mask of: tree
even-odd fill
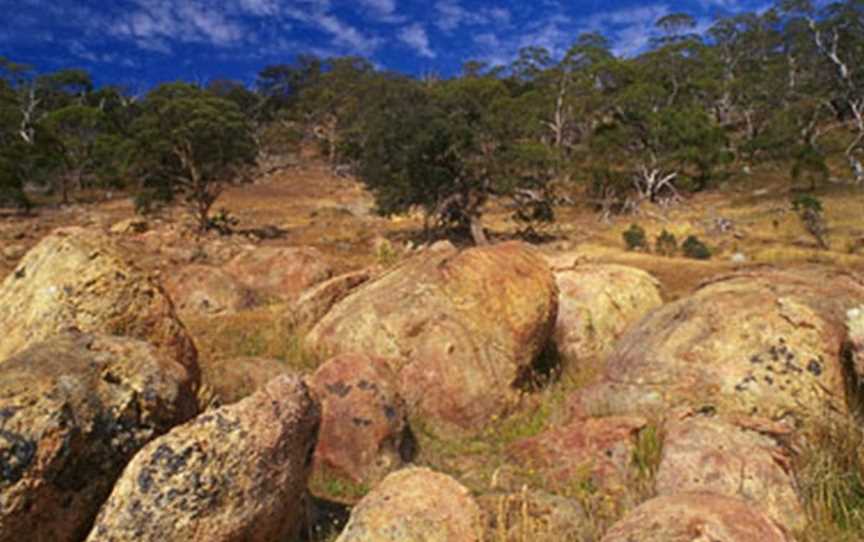
[[[160,85],[147,96],[144,106],[144,112],[134,123],[132,132],[136,134],[139,164],[142,169],[167,181],[175,192],[181,193],[197,221],[200,231],[205,231],[210,225],[209,212],[227,182],[237,173],[238,168],[253,161],[256,155],[256,147],[248,123],[236,103],[214,96],[192,85],[181,83]]]
[[[62,156],[65,171],[59,176],[62,203],[69,204],[69,187],[82,188],[82,175],[93,165],[94,149],[97,140],[105,128],[105,121],[104,114],[99,109],[82,105],[70,105],[49,113],[41,123],[56,143],[58,155]]]

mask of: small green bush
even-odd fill
[[[704,243],[695,236],[691,235],[683,242],[682,249],[685,256],[693,259],[706,260],[711,258],[711,251]]]
[[[808,233],[814,238],[822,249],[828,249],[829,245],[827,241],[827,224],[823,214],[823,206],[821,201],[816,197],[806,194],[799,194],[792,199],[792,206]]]
[[[658,254],[669,257],[674,256],[678,250],[678,246],[676,237],[668,231],[664,229],[655,241],[655,252]]]
[[[631,224],[630,228],[622,233],[623,238],[628,250],[648,250],[647,240],[645,230],[636,224]]]

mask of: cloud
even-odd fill
[[[451,32],[464,25],[498,25],[505,26],[510,24],[512,17],[511,13],[507,9],[499,7],[476,10],[469,10],[463,7],[458,0],[438,0],[434,6],[437,17],[435,24],[439,29],[445,32]]]
[[[430,47],[429,39],[425,29],[421,24],[416,23],[404,28],[399,32],[398,37],[402,42],[413,48],[418,55],[427,58],[435,58],[436,54]]]

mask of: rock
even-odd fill
[[[611,414],[641,413],[680,406],[726,415],[744,415],[784,421],[791,427],[804,427],[810,421],[821,420],[828,411],[847,412],[843,363],[838,355],[845,340],[845,306],[864,296],[864,288],[848,277],[826,273],[819,277],[801,273],[775,273],[725,277],[707,284],[691,296],[656,310],[624,335],[609,358],[600,383],[577,393],[573,401],[588,413],[598,409]]]
[[[231,541],[267,542],[296,539],[304,512],[303,498],[319,421],[318,407],[299,378],[280,376],[268,383],[264,389],[238,403],[207,412],[153,441],[139,452],[127,467],[101,511],[87,540],[92,542],[185,540],[214,542]]]
[[[295,302],[303,291],[313,285],[328,279],[333,275],[332,269],[326,262],[322,253],[315,248],[307,247],[276,248],[271,247],[261,247],[241,253],[226,265],[225,270],[236,277],[239,281],[252,289],[288,302]]]
[[[0,364],[0,542],[10,542],[24,540],[78,541],[84,538],[98,511],[127,462],[144,444],[195,416],[195,398],[186,370],[150,345],[133,339],[72,333],[61,335],[23,350]]]
[[[177,318],[172,304],[155,277],[139,270],[130,263],[122,251],[103,234],[78,228],[56,230],[31,249],[0,285],[0,327],[5,331],[0,341],[0,360],[68,329],[136,338],[153,344],[186,367],[197,387],[199,372],[195,347],[185,328]]]
[[[510,446],[509,453],[520,464],[537,470],[551,489],[562,489],[589,480],[593,487],[610,494],[619,492],[624,489],[634,452],[638,434],[648,423],[646,419],[638,417],[610,417],[602,418],[577,419],[562,427],[553,428],[533,437],[517,441]]]
[[[387,474],[413,459],[414,443],[406,422],[406,409],[403,401],[396,391],[396,377],[384,359],[355,354],[343,354],[324,363],[308,382],[322,403],[322,421],[315,456],[315,471],[323,477],[343,477],[356,484],[373,485]]]
[[[311,349],[330,354],[360,352],[386,358],[398,375],[400,392],[407,402],[412,416],[419,416],[430,431],[477,431],[493,416],[504,414],[517,400],[517,386],[533,372],[532,364],[547,342],[557,313],[557,288],[548,265],[537,251],[524,243],[510,242],[461,252],[447,251],[424,252],[402,263],[380,277],[360,287],[334,306],[307,335],[307,344]]]
[[[848,332],[848,340],[845,346],[846,352],[851,361],[855,372],[859,377],[864,376],[864,306],[858,306],[847,311],[847,320],[846,324]]]
[[[213,315],[237,312],[252,307],[255,303],[255,296],[253,292],[244,286],[231,275],[217,267],[202,265],[189,265],[176,270],[165,282],[165,288],[174,302],[178,312],[182,315]]]
[[[560,291],[558,316],[554,336],[559,352],[569,363],[584,359],[603,357],[611,351],[616,341],[631,324],[662,304],[658,282],[649,274],[639,269],[616,265],[590,265],[586,264],[555,272],[556,280]]]
[[[424,468],[407,468],[389,475],[384,481],[359,502],[352,512],[349,521],[336,542],[479,542],[482,538],[482,517],[479,507],[466,488],[450,477]]]
[[[294,305],[289,316],[292,322],[298,327],[305,327],[312,326],[316,323],[337,303],[343,299],[356,288],[371,279],[376,270],[369,268],[341,275],[325,281],[304,291]]]
[[[780,424],[751,419],[729,420],[687,414],[668,421],[664,427],[665,436],[661,462],[656,475],[656,490],[658,495],[707,492],[739,498],[777,523],[795,531],[803,529],[806,524],[804,511],[798,497],[791,471],[792,456],[788,450],[779,445],[778,440],[790,437],[789,429]]]
[[[257,357],[241,357],[239,358],[219,358],[209,359],[201,362],[202,388],[208,395],[208,401],[211,405],[220,406],[234,403],[241,400],[263,388],[272,379],[283,374],[289,374],[293,371],[283,362],[273,359]]]
[[[734,498],[706,493],[691,493],[659,497],[647,501],[629,513],[606,533],[600,542],[693,542],[697,541],[726,542],[793,542],[792,538],[768,518],[757,511],[747,502]]]
[[[27,250],[25,245],[19,244],[11,244],[13,245],[4,246],[0,251],[4,259],[11,261],[17,261],[26,254]]]
[[[140,218],[129,218],[116,223],[111,226],[109,232],[115,234],[141,234],[147,231],[149,227],[147,221]]]

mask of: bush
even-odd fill
[[[669,257],[674,256],[677,252],[678,249],[677,240],[673,234],[664,229],[656,239],[655,244],[655,252],[658,254]]]
[[[821,201],[817,198],[813,196],[805,194],[798,194],[792,201],[792,206],[808,233],[813,236],[821,248],[828,249],[829,247],[827,240],[827,224],[823,214],[823,206]]]
[[[623,238],[628,250],[643,250],[647,251],[648,247],[645,230],[636,224],[631,224],[630,228],[622,233]]]
[[[711,251],[704,243],[695,236],[691,235],[683,242],[682,247],[684,255],[689,258],[703,260],[711,259]]]
[[[235,217],[225,208],[221,208],[216,214],[208,218],[207,229],[216,231],[221,235],[225,236],[233,234],[234,230],[240,221]]]

